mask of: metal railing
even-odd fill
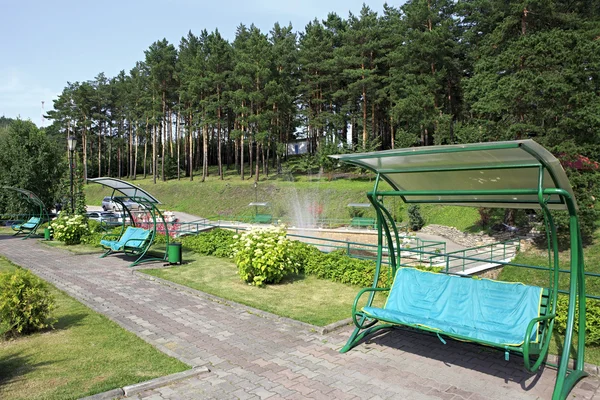
[[[446,272],[461,273],[472,269],[483,268],[490,264],[496,264],[496,261],[507,262],[513,259],[516,255],[520,247],[520,239],[510,239],[510,240],[488,244],[437,255],[429,256],[429,267],[435,266],[444,268]]]

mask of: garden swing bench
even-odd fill
[[[37,234],[37,229],[45,222],[49,221],[49,217],[45,206],[41,199],[31,191],[24,189],[6,186],[2,186],[3,189],[16,192],[22,196],[30,204],[38,210],[35,214],[31,214],[30,218],[19,223],[13,223],[10,227],[16,232],[12,235],[15,236],[25,233],[24,240]]]
[[[569,213],[570,241],[570,280],[567,325],[553,395],[554,400],[565,399],[577,381],[587,375],[584,371],[585,325],[585,292],[583,251],[575,198],[568,179],[558,160],[548,151],[532,140],[424,147],[331,156],[341,161],[376,172],[375,188],[366,195],[377,211],[378,253],[373,286],[359,291],[352,309],[352,318],[356,327],[341,352],[349,351],[369,335],[379,330],[401,326],[428,332],[437,336],[445,344],[444,337],[477,343],[503,350],[507,359],[510,353],[522,355],[526,369],[533,373],[545,362],[552,335],[556,314],[559,276],[558,245],[555,226],[550,210],[565,210]],[[399,234],[390,212],[383,204],[383,197],[397,196],[407,203],[429,203],[494,208],[541,209],[547,229],[550,266],[548,287],[541,287],[473,278],[445,273],[437,273],[402,267]],[[377,292],[386,292],[388,296],[384,307],[375,307],[373,301]],[[572,346],[576,346],[575,368],[569,368],[569,357]],[[390,273],[386,281],[381,269],[387,255]],[[358,310],[359,301],[364,294],[368,294],[365,306]],[[389,184],[393,190],[379,190],[381,180]],[[577,334],[577,344],[573,343],[573,334]]]
[[[90,183],[99,183],[114,190],[110,199],[118,204],[123,216],[123,222],[120,233],[116,234],[110,233],[104,235],[101,239],[101,245],[106,251],[101,255],[101,259],[113,253],[120,253],[137,258],[128,266],[133,267],[143,262],[167,260],[167,252],[170,237],[167,223],[162,213],[156,205],[161,203],[149,193],[142,189],[125,181],[107,177],[88,179]],[[153,256],[147,257],[148,252],[156,237],[160,225],[163,229],[166,237],[165,251],[163,255],[159,257]],[[143,220],[135,217],[126,205],[136,203],[140,205],[138,212],[148,217]],[[130,226],[126,226],[125,220],[130,220]],[[120,192],[121,196],[115,196],[116,192]]]

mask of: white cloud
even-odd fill
[[[19,117],[23,119],[30,119],[39,126],[41,123],[41,101],[45,102],[44,106],[45,112],[52,108],[53,101],[60,93],[47,87],[41,83],[34,77],[14,67],[0,69],[0,116],[4,116],[14,118]]]

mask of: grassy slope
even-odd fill
[[[323,326],[350,317],[352,304],[358,291],[357,287],[315,278],[311,276],[297,275],[281,283],[260,288],[243,283],[237,274],[237,268],[232,261],[209,256],[200,256],[187,251],[184,255],[185,265],[176,267],[140,271],[145,273],[165,279],[208,293],[272,313],[319,326]]]
[[[188,369],[186,365],[160,352],[131,333],[124,330],[103,316],[92,311],[67,295],[51,286],[51,292],[56,300],[56,309],[54,315],[58,320],[54,327],[56,329],[7,341],[0,340],[0,399],[74,399]],[[10,271],[16,267],[0,257],[0,272]]]
[[[228,173],[223,181],[212,175],[203,183],[197,176],[193,182],[188,179],[174,180],[153,184],[151,179],[140,179],[131,182],[150,192],[163,203],[165,209],[181,211],[204,217],[244,215],[252,215],[255,209],[247,205],[255,200],[270,202],[270,207],[266,212],[278,217],[292,217],[295,200],[299,199],[300,205],[317,202],[323,205],[323,217],[333,219],[350,219],[350,214],[347,205],[351,203],[367,203],[366,193],[374,188],[372,176],[367,176],[350,179],[320,180],[315,177],[299,176],[292,182],[281,177],[273,177],[259,182],[255,193],[252,180],[241,181],[237,175]],[[464,230],[473,226],[479,218],[476,209],[459,207],[422,206],[422,213],[427,223],[443,224]],[[113,192],[97,184],[89,184],[85,190],[88,205],[100,205],[103,197]],[[406,207],[399,198],[390,198],[385,200],[386,204],[394,214],[397,220],[407,221]],[[371,208],[366,210],[365,216],[374,217],[375,211]],[[390,189],[385,182],[379,187],[385,190]]]

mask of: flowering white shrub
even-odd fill
[[[60,217],[51,223],[51,227],[53,231],[54,238],[59,241],[65,242],[65,244],[70,245],[79,244],[82,237],[89,233],[89,229],[86,219],[81,215],[75,215],[73,216],[68,216]]]
[[[232,245],[234,249],[234,260],[238,267],[238,272],[242,280],[256,286],[262,286],[268,283],[278,283],[288,274],[297,272],[298,266],[291,258],[292,246],[290,240],[286,238],[286,230],[284,226],[277,227],[255,228],[245,232],[240,236],[238,241]]]

